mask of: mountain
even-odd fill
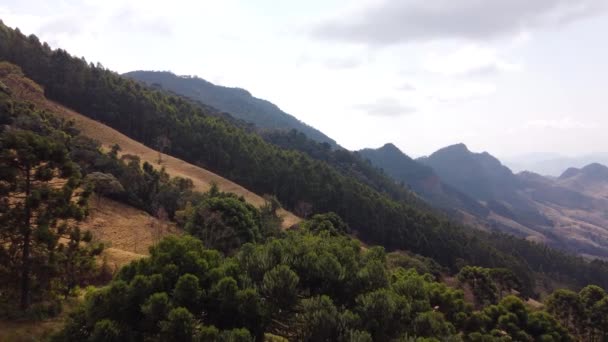
[[[443,182],[457,189],[485,206],[489,212],[488,216],[479,218],[489,223],[493,228],[521,236],[534,241],[544,242],[556,247],[567,249],[578,253],[604,258],[608,257],[608,218],[605,214],[608,207],[608,168],[598,164],[592,164],[580,169],[570,168],[558,179],[546,177],[530,172],[515,174],[489,153],[472,153],[463,143],[441,149],[429,156],[417,160],[432,168]]]
[[[476,201],[462,192],[442,181],[432,168],[421,163],[411,158],[398,149],[394,144],[389,143],[377,149],[373,149],[369,148],[358,151],[360,155],[382,170],[397,181],[405,184],[431,204],[436,207],[443,209],[453,214],[462,210],[473,213],[477,216],[483,216],[487,215],[487,209]]]
[[[297,130],[305,134],[310,138],[321,143],[327,143],[334,147],[338,146],[335,141],[316,129],[302,122],[293,116],[283,111],[273,103],[253,96],[247,90],[216,85],[201,78],[188,76],[179,76],[170,72],[150,71],[134,71],[123,74],[124,76],[152,86],[159,87],[211,106],[228,113],[236,118],[254,124],[261,129]]]
[[[358,151],[363,157],[369,159],[374,164],[379,166],[388,174],[394,178],[401,180],[408,184],[416,183],[427,180],[430,177],[434,176],[434,173],[432,169],[417,162],[405,154],[393,144],[388,143],[377,149],[365,149]]]
[[[595,196],[608,199],[608,167],[598,163],[592,163],[580,169],[576,168],[569,168],[555,181],[560,184],[560,185],[586,194],[591,196]]]
[[[581,169],[574,168],[570,168],[565,171],[559,178],[559,180],[563,180],[570,179],[575,177],[580,179],[586,182],[608,182],[608,167],[598,163],[594,163],[586,166]]]
[[[280,340],[395,340],[421,337],[436,340],[492,340],[496,337],[518,340],[569,340],[569,332],[549,313],[529,309],[524,300],[557,285],[577,290],[591,283],[608,288],[608,263],[585,259],[507,235],[478,231],[449,220],[406,195],[402,199],[378,189],[380,184],[362,181],[366,174],[356,176],[341,169],[357,154],[342,150],[320,155],[347,160],[342,164],[316,159],[303,152],[275,145],[203,104],[151,88],[39,42],[36,38],[0,24],[0,134],[2,181],[0,221],[1,311],[18,323],[29,323],[25,318],[53,315],[79,287],[88,289],[53,340],[214,340],[227,341]],[[111,233],[116,244],[135,251],[127,258],[138,259],[118,269],[94,275],[94,258],[79,247],[94,238],[74,227],[65,246],[66,233],[90,208],[102,211],[90,229],[98,240]],[[608,303],[605,293],[591,286],[565,299],[575,298],[557,309],[585,308],[588,317],[601,317]],[[104,205],[78,210],[52,206],[72,201],[72,189],[81,192],[78,206],[87,206],[88,194],[113,197],[158,218],[153,219],[139,211],[125,212],[125,205]],[[18,282],[29,288],[28,274],[33,274],[34,305],[11,311]],[[305,220],[286,232],[279,228],[276,214],[280,206],[297,211]],[[589,320],[592,324],[570,327],[572,332],[587,336],[605,328],[603,323]],[[164,223],[184,230],[159,241]],[[251,204],[257,197],[243,187],[271,197],[259,208]],[[36,259],[14,251],[35,242]],[[106,184],[90,179],[101,175],[114,189],[106,194]],[[140,255],[143,239],[151,245],[148,256]],[[0,336],[10,329],[0,320]],[[54,218],[71,219],[63,224],[53,224]],[[80,188],[80,173],[90,178]],[[584,307],[590,294],[597,303]],[[30,218],[30,208],[38,213]],[[202,186],[209,192],[195,191]]]
[[[608,164],[608,154],[604,153],[598,153],[575,157],[568,157],[553,153],[535,153],[526,155],[505,158],[504,162],[515,172],[529,171],[548,176],[557,177],[561,175],[566,170],[572,167],[577,168],[581,168],[587,165],[594,163]]]
[[[427,157],[419,158],[418,161],[432,168],[444,182],[453,186],[460,191],[474,198],[484,201],[488,201],[500,196],[508,196],[515,189],[519,187],[518,180],[509,169],[501,164],[500,161],[486,152],[482,153],[471,153],[464,144],[457,144],[441,149]]]

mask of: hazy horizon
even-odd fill
[[[442,147],[463,142],[474,152],[487,151],[503,160],[532,153],[552,153],[572,157],[608,152],[608,141],[603,130],[608,124],[603,98],[608,81],[608,46],[601,43],[608,28],[608,1],[594,0],[486,1],[463,0],[355,1],[315,1],[304,3],[277,3],[270,1],[183,2],[170,6],[158,1],[103,2],[67,0],[52,4],[41,1],[5,1],[0,4],[0,19],[27,34],[34,34],[51,45],[121,73],[136,70],[169,70],[177,74],[198,76],[217,84],[247,89],[255,96],[272,102],[304,122],[322,131],[348,149],[376,148],[390,142],[412,157],[427,155]]]

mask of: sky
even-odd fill
[[[411,156],[427,155],[442,147],[463,142],[473,151],[487,151],[499,157],[509,158],[543,152],[571,156],[608,152],[608,105],[608,0],[310,0],[306,1],[246,0],[199,1],[113,0],[0,0],[0,17],[8,26],[17,27],[25,34],[34,34],[51,45],[121,73],[136,70],[166,70],[183,75],[196,75],[217,84],[245,88],[257,97],[266,99],[352,150],[392,143]]]

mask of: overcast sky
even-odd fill
[[[568,155],[608,152],[608,0],[423,0],[363,1],[327,0],[289,1],[262,0],[182,1],[0,0],[0,18],[8,25],[36,35],[54,47],[60,47],[120,73],[135,70],[169,70],[179,74],[196,75],[218,84],[245,88],[327,134],[348,149],[377,147],[391,141],[411,156],[426,155],[446,145],[463,142],[475,151],[487,151],[503,158],[535,152],[555,152]]]

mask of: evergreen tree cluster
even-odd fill
[[[499,302],[476,309],[465,301],[463,291],[438,283],[431,274],[420,274],[413,269],[390,268],[387,263],[387,255],[382,247],[363,249],[357,241],[342,235],[332,235],[333,228],[319,221],[306,223],[309,228],[287,232],[264,243],[246,243],[230,258],[216,251],[205,248],[203,242],[191,236],[167,238],[151,250],[151,256],[125,266],[110,285],[88,294],[83,306],[73,314],[63,331],[55,339],[59,341],[95,341],[105,336],[104,341],[246,341],[261,340],[270,334],[300,341],[572,341],[570,334],[553,316],[543,311],[532,311],[516,296],[507,296]]]
[[[68,297],[76,287],[93,280],[96,268],[94,257],[102,251],[103,246],[91,243],[92,237],[90,233],[81,231],[77,223],[88,214],[87,201],[90,193],[83,185],[83,179],[79,167],[70,157],[68,146],[75,132],[69,123],[61,121],[46,113],[38,111],[27,103],[12,100],[7,91],[0,94],[1,121],[0,132],[0,317],[13,317],[25,315],[42,316],[58,312],[58,297]]]

